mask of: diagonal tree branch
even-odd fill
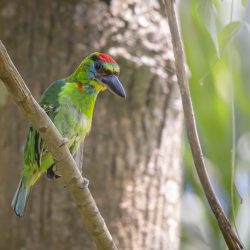
[[[222,233],[227,245],[230,250],[235,250],[244,249],[240,241],[237,237],[232,228],[216,196],[210,183],[208,175],[206,171],[205,165],[196,126],[194,114],[188,82],[186,73],[185,68],[185,63],[184,54],[177,21],[174,5],[174,0],[164,0],[166,12],[171,33],[174,52],[176,69],[179,87],[180,89],[184,113],[185,119],[188,138],[192,153],[195,166],[204,191],[207,199],[212,210],[216,218]]]
[[[65,140],[60,134],[50,119],[45,112],[34,99],[19,73],[12,62],[4,46],[0,39],[0,78],[8,89],[11,95],[20,109],[40,134],[48,146],[49,150],[52,154],[57,166],[57,170],[62,177],[65,184],[72,196],[74,201],[78,208],[87,231],[90,234],[98,249],[112,250],[116,250],[117,248],[107,227],[88,188],[88,181],[82,177],[77,167],[77,166],[70,153]]]

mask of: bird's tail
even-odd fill
[[[23,179],[23,177],[19,183],[18,187],[13,198],[11,205],[17,216],[21,216],[20,217],[24,215],[25,209],[27,205],[28,200],[31,189],[31,187],[25,187]]]

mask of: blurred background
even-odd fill
[[[199,249],[227,249],[199,184],[183,127],[183,118],[180,98],[177,86],[171,40],[162,2],[155,0],[103,0],[37,1],[0,0],[0,38],[5,45],[13,61],[33,94],[37,100],[50,83],[68,75],[75,69],[85,56],[94,51],[100,51],[111,54],[118,62],[121,68],[121,79],[127,91],[126,102],[106,92],[99,95],[95,110],[92,131],[85,141],[83,157],[84,174],[90,181],[90,189],[119,249],[172,249],[194,250]],[[250,10],[250,3],[246,0],[180,0],[178,6],[183,42],[185,49],[191,90],[199,133],[209,174],[213,185],[223,207],[237,229],[246,249],[250,248],[249,192],[250,130],[250,115],[249,106],[250,88],[248,82],[249,69],[250,20],[247,14]],[[21,219],[17,218],[9,206],[17,186],[22,166],[22,154],[28,125],[0,81],[0,250],[85,249],[95,249],[84,229],[75,206],[61,180],[51,181],[44,177],[34,187],[25,217]]]
[[[249,100],[250,96],[249,73],[250,40],[249,17],[250,1],[219,0],[207,1],[182,0],[179,6],[179,12],[182,34],[190,76],[190,87],[203,151],[211,181],[223,207],[232,222],[237,228],[238,233],[246,249],[250,249],[250,241],[249,198],[250,184],[249,180],[250,142],[250,121]],[[209,210],[195,172],[189,148],[186,142],[184,149],[184,192],[182,198],[182,225],[182,249],[227,249],[223,241],[218,227]]]

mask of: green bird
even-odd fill
[[[110,56],[104,53],[94,52],[85,58],[74,72],[67,78],[53,82],[42,95],[40,101],[40,106],[44,109],[63,137],[68,138],[67,145],[72,155],[75,156],[82,140],[89,132],[91,128],[92,118],[94,106],[98,93],[107,89],[121,97],[125,97],[125,91],[118,77],[120,69],[115,60]],[[47,172],[48,178],[55,178],[57,177],[53,170],[54,162],[51,154],[48,150],[46,145],[36,130],[30,126],[24,151],[23,166],[21,179],[11,205],[16,214],[21,217],[24,214],[30,192],[32,187],[43,173]]]

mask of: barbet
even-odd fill
[[[44,109],[63,137],[68,139],[67,144],[72,155],[76,154],[81,142],[91,129],[92,117],[94,106],[98,93],[107,89],[121,97],[125,97],[125,91],[118,77],[120,69],[115,60],[110,56],[103,53],[95,52],[85,58],[76,70],[67,78],[53,82],[43,94],[40,100],[40,106]],[[57,177],[53,170],[54,162],[51,153],[49,152],[45,143],[42,139],[37,131],[31,126],[29,130],[24,151],[23,167],[21,180],[12,201],[12,207],[18,216],[22,216],[25,210],[30,192],[32,187],[43,173],[47,172],[47,176],[51,178]]]

